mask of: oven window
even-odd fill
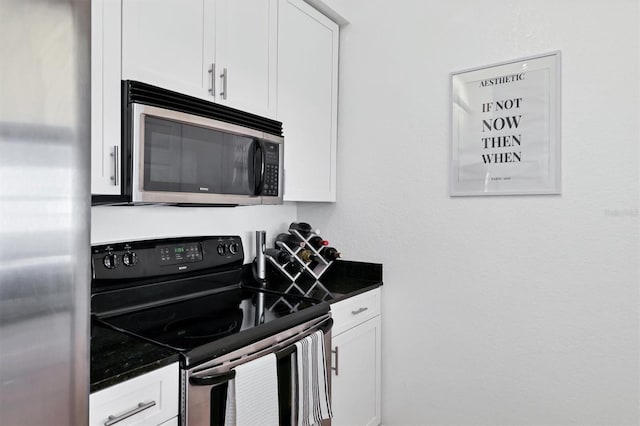
[[[223,132],[215,129],[211,129],[147,115],[143,118],[145,122],[144,143],[144,189],[150,191],[207,193],[251,195],[253,189],[249,180],[250,173],[252,138]]]

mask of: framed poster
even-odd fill
[[[560,122],[560,51],[458,72],[451,73],[451,97],[450,196],[536,194],[559,194],[561,189]]]

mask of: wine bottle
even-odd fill
[[[305,267],[299,262],[295,261],[284,266],[285,270],[291,275],[295,275],[303,271]]]
[[[295,230],[296,231],[300,233],[304,238],[308,238],[310,235],[315,234],[319,234],[319,230],[316,230],[312,229],[311,225],[307,223],[303,222],[292,222],[289,227],[290,232]]]
[[[321,237],[317,235],[312,237],[308,240],[308,241],[311,246],[317,250],[318,250],[325,246],[328,246],[329,242],[329,241],[325,240]]]
[[[294,262],[296,258],[284,250],[280,249],[273,248],[265,249],[265,254],[276,260],[276,262],[282,265],[288,263]]]
[[[335,248],[331,247],[325,247],[321,252],[321,254],[326,260],[330,262],[338,259],[342,255]]]
[[[276,236],[275,240],[276,248],[280,247],[280,245],[285,245],[294,251],[299,247],[304,247],[305,243],[297,237],[293,235],[286,233],[281,233]]]
[[[312,262],[312,261],[316,260],[317,256],[317,255],[312,252],[312,251],[308,249],[304,249],[297,253],[297,255],[303,262],[308,263]]]

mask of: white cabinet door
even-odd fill
[[[275,118],[276,100],[277,42],[277,0],[126,0],[123,5],[122,22],[122,71],[123,79],[137,80],[207,100],[217,102],[260,115]]]
[[[285,141],[285,182],[284,199],[288,201],[336,201],[336,169],[338,54],[339,30],[338,25],[301,0],[280,0],[278,30],[278,120],[282,121]]]
[[[174,363],[94,393],[90,394],[89,421],[90,426],[102,426],[107,422],[123,426],[146,426],[159,425],[168,421],[170,426],[179,413],[179,371],[178,364]]]
[[[365,425],[372,426],[380,424],[380,377],[381,371],[380,356],[381,352],[380,343],[380,333],[381,320],[379,315],[332,338],[333,353],[332,368],[332,408],[334,416],[332,420],[332,426],[349,425]]]
[[[211,64],[205,62],[206,58],[213,58],[212,54],[204,49],[210,49],[210,45],[205,45],[205,23],[207,16],[211,16],[212,0],[125,0],[123,4],[122,19],[122,78],[140,81],[197,97],[212,99],[209,92],[210,82],[208,71]]]
[[[216,101],[239,109],[263,116],[275,118],[276,98],[277,46],[277,0],[216,0],[215,17],[215,58],[217,79]],[[226,76],[221,77],[226,71]]]
[[[121,191],[120,176],[121,118],[121,0],[92,0],[91,23],[91,109],[91,186],[92,194],[109,195],[119,195]]]

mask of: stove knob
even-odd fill
[[[108,253],[103,259],[103,262],[104,266],[108,269],[113,269],[119,266],[119,260],[117,255],[112,253]]]
[[[230,253],[234,255],[238,253],[239,249],[239,247],[238,243],[234,242],[229,245],[229,249]]]
[[[220,256],[225,256],[227,252],[227,246],[223,245],[224,244],[219,244],[217,247],[217,251]]]
[[[136,253],[132,252],[128,252],[123,255],[123,262],[125,266],[130,267],[135,265],[138,263],[138,259]]]

